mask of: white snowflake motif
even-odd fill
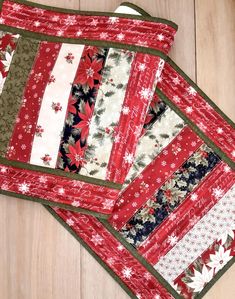
[[[162,161],[161,164],[162,166],[166,166],[167,162],[166,164],[166,161]]]
[[[132,269],[128,267],[125,267],[122,271],[123,276],[128,279],[130,279],[132,275]]]
[[[140,63],[138,67],[138,70],[142,72],[143,70],[144,72],[146,68],[146,64],[142,63]]]
[[[91,241],[96,245],[94,246],[101,245],[103,241],[103,238],[98,234],[94,235],[92,235]]]
[[[111,209],[113,207],[114,203],[114,201],[112,200],[106,199],[105,202],[102,203],[104,209]]]
[[[21,184],[19,184],[18,190],[24,194],[28,192],[29,192],[29,184],[28,184],[24,182]]]
[[[119,244],[121,245],[118,245],[117,250],[120,251],[124,250],[124,249],[123,245]]]
[[[25,150],[27,148],[25,144],[22,144],[21,147],[22,150]]]
[[[62,30],[58,30],[57,33],[58,36],[62,36],[64,33],[64,31]]]
[[[153,93],[151,89],[149,88],[145,88],[143,87],[141,91],[139,93],[141,97],[141,99],[148,100],[152,99]]]
[[[78,37],[82,35],[82,31],[80,30],[79,29],[76,33],[77,38]]]
[[[217,128],[217,132],[218,134],[222,134],[223,133],[223,129],[221,128]]]
[[[76,22],[76,16],[71,15],[67,17],[64,22],[66,26],[67,24],[69,26],[70,25],[74,25]]]
[[[169,220],[172,221],[174,221],[176,218],[176,214],[175,213],[171,213],[169,216]]]
[[[35,27],[39,27],[41,23],[39,21],[35,21],[34,24]]]
[[[12,6],[13,10],[15,11],[19,11],[21,9],[21,5],[14,3]]]
[[[131,164],[133,163],[134,159],[134,157],[132,153],[125,153],[124,160],[126,163]]]
[[[198,126],[202,131],[206,131],[207,127],[201,122],[198,124]]]
[[[110,17],[109,16],[108,23],[113,24],[118,23],[119,22],[119,18],[117,17]]]
[[[122,33],[119,33],[117,36],[117,40],[122,41],[125,37],[126,36]]]
[[[78,201],[73,201],[72,204],[72,206],[77,207],[81,206],[80,205],[80,202]]]
[[[108,33],[104,32],[103,32],[100,34],[100,38],[103,39],[107,39],[108,37]]]
[[[139,45],[144,47],[148,46],[148,45],[147,41],[142,40],[138,40],[137,43]]]
[[[117,143],[119,143],[121,138],[119,137],[121,136],[117,135],[114,137],[114,142]]]
[[[171,163],[170,167],[173,169],[175,168],[175,163]]]
[[[196,201],[198,199],[198,195],[196,194],[192,194],[190,198],[192,201]]]
[[[46,183],[47,182],[47,178],[44,176],[40,176],[39,178],[39,182],[42,183]]]
[[[191,95],[195,96],[197,93],[195,89],[191,86],[187,88],[187,90],[189,94],[190,95]]]
[[[214,188],[212,191],[212,194],[217,200],[220,199],[223,194],[223,190],[221,188],[217,187],[218,188]]]
[[[172,78],[174,79],[172,80],[175,86],[176,85],[180,84],[180,81],[178,77],[174,77],[176,78]]]
[[[186,113],[191,114],[193,110],[192,107],[188,106],[186,109]]]
[[[173,96],[173,100],[174,102],[179,103],[181,101],[179,97],[177,96]]]
[[[231,171],[231,169],[227,164],[224,168],[224,171],[227,173]]]
[[[122,108],[122,111],[124,115],[128,115],[130,111],[129,107],[125,106]]]
[[[171,235],[173,236],[169,236],[167,239],[167,242],[170,243],[171,246],[173,246],[177,243],[178,239],[178,237],[174,235]]]
[[[55,15],[51,18],[51,20],[56,22],[60,19],[59,16]]]
[[[162,34],[158,34],[157,36],[157,40],[162,41],[164,40],[164,35]]]
[[[159,295],[157,293],[154,298],[155,299],[161,299]]]
[[[63,195],[65,192],[64,188],[62,187],[58,189],[58,194]]]
[[[92,26],[97,26],[98,22],[98,20],[97,19],[93,19],[91,23],[89,24]]]
[[[139,192],[135,192],[134,195],[135,198],[139,198],[140,197],[140,193]]]
[[[66,222],[69,226],[73,226],[74,225],[74,221],[70,218],[66,220]]]
[[[4,166],[1,166],[0,168],[0,172],[3,173],[7,173],[8,168]]]
[[[113,217],[114,220],[116,220],[120,217],[116,214],[114,214]]]
[[[134,201],[132,204],[133,207],[136,207],[137,205],[136,201],[135,203]]]

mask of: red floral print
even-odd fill
[[[78,140],[74,146],[70,145],[69,144],[68,150],[69,148],[69,153],[65,155],[71,160],[70,164],[72,165],[76,165],[76,167],[83,166],[84,164],[84,157],[83,159],[84,153],[84,149],[83,151],[80,145],[80,143]]]
[[[66,61],[69,63],[73,63],[74,56],[71,52],[69,53],[65,56]]]
[[[41,137],[42,137],[42,132],[43,134],[44,130],[41,125],[37,125],[36,128],[36,132],[35,130],[36,136]]]
[[[90,59],[87,55],[84,60],[84,61],[81,62],[80,67],[80,71],[77,80],[78,83],[83,84],[89,84],[87,85],[91,88],[93,88],[95,84],[94,81],[95,80],[100,80],[101,76],[99,73],[99,72],[102,68],[102,61],[98,59],[96,59],[92,61]]]
[[[93,112],[94,105],[90,106],[88,102],[87,101],[84,107],[85,111],[85,113],[81,113],[79,112],[78,114],[81,119],[81,120],[78,124],[73,127],[81,129],[81,139],[84,140],[88,137],[89,128],[90,124],[90,122]]]
[[[62,107],[60,103],[58,101],[57,103],[53,102],[52,104],[52,108],[55,112],[56,114],[58,111],[62,111]]]
[[[52,159],[49,154],[45,154],[45,156],[40,159],[43,161],[44,165],[45,165],[49,166],[50,164],[50,162]]]

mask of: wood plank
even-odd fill
[[[206,1],[200,0],[196,0],[195,4],[196,12],[196,49],[197,71],[197,80],[199,85],[208,95],[229,117],[235,121],[235,86],[234,82],[235,76],[235,7],[235,1],[231,0],[210,0]],[[233,265],[229,271],[225,274],[205,296],[205,299],[226,299],[235,298],[235,287],[234,283],[235,273],[235,265]]]

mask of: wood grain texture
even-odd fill
[[[1,196],[0,201],[0,298],[9,299],[39,299],[43,298],[52,299],[125,299],[129,298],[120,287],[109,275],[49,213],[39,204]],[[206,0],[175,0],[137,0],[132,2],[140,6],[153,15],[169,19],[179,24],[179,29],[171,56],[176,62],[191,78],[198,81],[200,87],[234,120],[235,116],[235,86],[234,82],[235,76],[235,0]],[[62,7],[87,10],[113,11],[122,1],[116,0],[37,0],[36,2]],[[206,295],[204,299],[235,299],[235,286],[233,282],[235,277],[235,266],[233,266]]]

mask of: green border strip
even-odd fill
[[[83,239],[78,236],[64,220],[57,215],[57,214],[52,208],[48,206],[44,206],[53,217],[70,233],[94,258],[112,277],[123,289],[131,298],[136,299],[138,299],[137,298],[133,292],[130,289],[120,278],[116,273],[112,270],[107,265],[87,244]]]
[[[25,194],[20,194],[5,190],[0,189],[0,194],[2,194],[11,197],[19,198],[25,200],[29,200],[31,201],[40,203],[44,205],[45,206],[59,207],[64,209],[85,214],[91,215],[96,217],[100,219],[108,219],[109,215],[96,212],[86,209],[72,206],[72,205],[60,203],[61,202],[55,202],[47,200],[46,200],[36,197],[29,196]]]
[[[114,189],[121,190],[122,186],[123,185],[95,178],[85,176],[78,174],[76,174],[57,169],[48,168],[48,167],[39,166],[22,162],[11,160],[9,160],[0,156],[0,164],[5,164],[3,165],[29,170],[40,172],[42,172],[46,174],[50,174],[58,176],[72,179],[77,180],[82,182],[91,183],[95,185],[102,186]]]
[[[110,12],[90,11],[86,11],[70,9],[63,8],[50,6],[23,0],[10,0],[10,1],[32,7],[40,8],[55,12],[66,13],[78,14],[88,16],[92,15],[95,16],[99,16],[116,17],[130,19],[136,19],[144,21],[148,21],[156,23],[161,23],[166,24],[177,30],[178,29],[178,25],[171,21],[163,18],[153,17],[148,14],[145,11],[143,16],[141,15],[122,14]],[[133,6],[133,4],[131,3],[126,2],[125,5],[128,5],[133,8],[140,12],[140,11],[144,11],[142,9],[137,6]],[[1,11],[2,7],[4,0],[0,0],[0,9]]]
[[[167,96],[161,91],[157,88],[156,89],[156,94],[173,110],[184,120],[186,124],[188,124],[191,129],[210,147],[212,148],[215,153],[233,169],[235,169],[235,164],[219,147],[210,139],[195,125],[193,121],[188,118],[175,104],[171,102]]]

